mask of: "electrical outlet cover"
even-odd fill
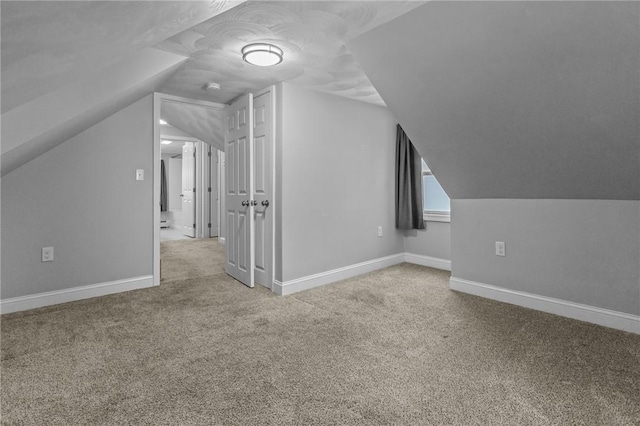
[[[54,254],[53,247],[43,247],[41,253],[41,261],[44,262],[49,262],[53,261],[54,257]]]

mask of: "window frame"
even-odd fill
[[[451,212],[438,211],[428,210],[424,209],[423,212],[423,216],[425,221],[436,222],[451,222]],[[424,159],[421,160],[422,166],[422,183],[424,186],[424,176],[434,176]],[[424,206],[424,199],[423,204]]]

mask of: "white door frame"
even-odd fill
[[[160,222],[161,218],[160,209],[160,167],[161,151],[160,146],[161,134],[159,121],[161,114],[161,106],[162,102],[180,103],[199,106],[206,108],[224,111],[226,105],[217,103],[197,100],[155,92],[153,98],[153,189],[152,212],[153,210],[152,231],[153,239],[152,243],[153,249],[153,285],[158,286],[160,283]]]

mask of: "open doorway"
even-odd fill
[[[216,251],[224,252],[224,247],[219,247],[220,225],[221,162],[224,167],[224,157],[218,153],[224,142],[218,140],[217,135],[225,133],[220,128],[224,105],[196,101],[156,93],[154,101],[155,140],[154,147],[154,206],[154,263],[154,284],[158,285],[167,279],[196,278],[198,274],[211,274],[210,266],[222,261],[216,261]]]
[[[160,241],[174,241],[195,238],[195,177],[196,171],[194,157],[196,141],[187,141],[178,139],[169,134],[165,133],[165,130],[171,130],[175,128],[168,129],[169,125],[163,125],[161,137],[161,200]]]
[[[195,233],[191,240],[200,242],[216,238],[216,245],[209,247],[198,267],[215,264],[221,256],[214,256],[214,251],[222,254],[219,272],[234,276],[228,269],[243,259],[242,265],[250,274],[250,280],[236,279],[251,288],[256,283],[273,290],[275,256],[275,176],[275,87],[271,86],[256,93],[246,95],[253,101],[242,111],[236,111],[230,106],[172,96],[158,93],[154,94],[154,157],[157,165],[154,169],[154,248],[153,257],[154,285],[160,285],[161,267],[160,238],[161,214],[160,207],[161,185],[161,119],[170,125],[196,138],[195,153],[195,194]],[[238,143],[233,143],[229,136],[236,133],[234,129],[248,132],[239,136]],[[230,204],[230,200],[237,201],[240,207]]]

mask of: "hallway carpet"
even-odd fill
[[[167,279],[158,287],[2,316],[2,424],[11,425],[389,425],[640,425],[640,336],[634,335],[450,291],[447,286],[449,273],[414,265],[403,264],[291,296],[279,297],[262,288],[249,289],[223,274],[223,249],[214,240],[197,247],[162,247],[179,265],[197,253],[212,265],[203,269],[205,275],[186,279]]]

